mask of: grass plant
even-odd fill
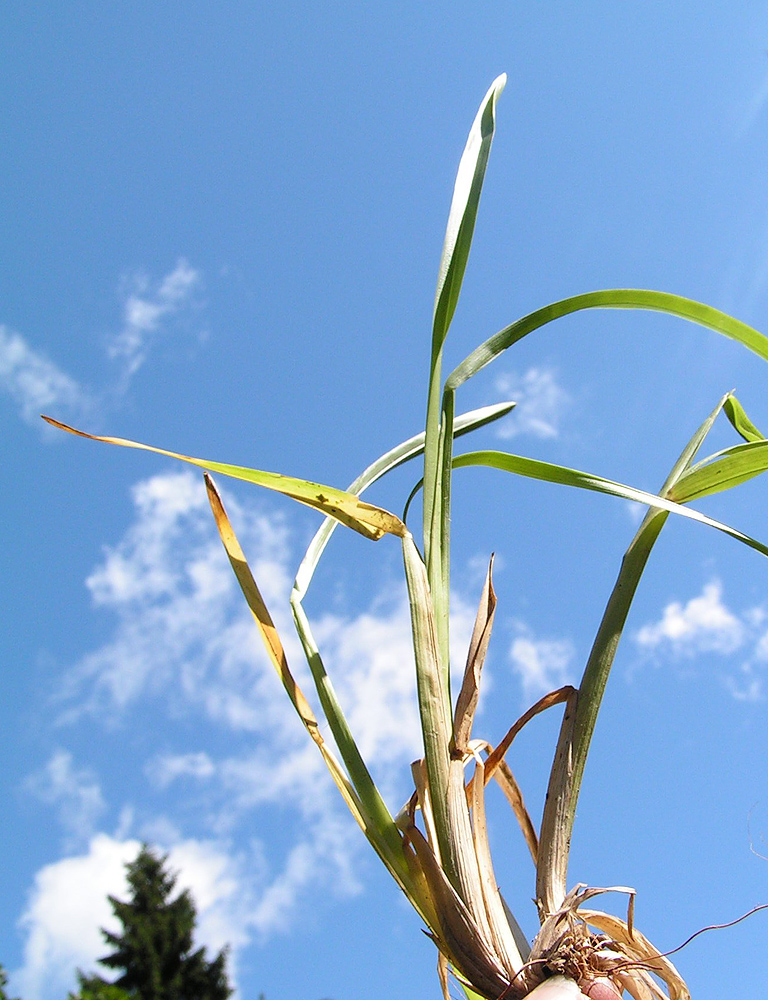
[[[90,435],[45,417],[57,427],[95,440],[158,452],[203,468],[210,503],[221,539],[276,671],[296,711],[368,841],[419,914],[437,948],[440,980],[446,998],[452,974],[470,999],[501,1000],[579,998],[610,1000],[626,993],[637,1000],[684,1000],[690,993],[676,969],[634,926],[634,890],[623,887],[600,888],[568,883],[568,856],[579,790],[600,703],[636,589],[654,545],[671,513],[699,521],[768,556],[765,544],[688,506],[690,502],[737,485],[768,469],[768,444],[732,393],[724,396],[694,433],[656,495],[589,473],[492,449],[453,454],[458,438],[511,412],[512,401],[455,416],[456,393],[464,383],[531,332],[575,311],[594,309],[654,310],[682,317],[734,340],[768,361],[768,339],[749,326],[709,306],[668,293],[634,289],[600,290],[554,302],[510,324],[482,343],[444,379],[442,373],[443,349],[461,291],[495,128],[496,104],[505,82],[503,75],[492,84],[478,111],[459,165],[440,264],[434,309],[425,430],[377,459],[345,490],[272,473],[187,456],[122,439]],[[624,556],[578,688],[566,686],[537,701],[495,745],[473,735],[473,722],[496,605],[490,561],[459,692],[452,695],[449,664],[451,483],[454,469],[484,465],[502,472],[638,501],[649,508]],[[339,523],[374,541],[391,534],[400,540],[410,607],[418,702],[423,738],[423,758],[412,764],[413,795],[394,816],[376,786],[345,717],[302,605],[319,561]],[[313,507],[326,517],[298,569],[291,596],[293,617],[334,747],[323,737],[318,719],[290,671],[285,651],[210,474],[214,472],[248,481]],[[485,787],[492,778],[501,786],[532,855],[540,930],[530,943],[496,885],[486,829]],[[505,755],[521,728],[537,714],[560,704],[564,708],[539,829],[528,813]],[[395,467],[422,456],[423,473],[401,517],[360,499],[365,490]],[[702,458],[698,457],[715,422],[722,415],[731,423],[740,443]],[[627,894],[627,915],[623,919],[593,908],[594,898],[608,891]],[[424,500],[420,548],[406,522],[408,508],[419,490]]]

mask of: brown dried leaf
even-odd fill
[[[415,825],[408,833],[431,891],[439,922],[439,941],[448,960],[468,981],[472,986],[487,996],[499,996],[510,983],[489,940],[481,931],[472,914],[452,886],[438,863],[430,845]]]
[[[516,975],[522,967],[523,959],[508,920],[495,877],[488,838],[484,799],[484,769],[482,761],[477,757],[474,778],[472,785],[472,820],[475,851],[479,868],[481,885],[492,938],[497,952],[510,976]]]
[[[454,743],[455,753],[464,754],[471,736],[471,730],[479,694],[480,679],[490,639],[497,600],[493,588],[492,580],[493,556],[491,556],[472,635],[462,685],[456,703],[454,718]]]
[[[494,772],[494,778],[500,786],[514,813],[530,851],[534,864],[537,864],[538,850],[538,837],[533,823],[525,805],[521,791],[508,764],[502,759]]]
[[[486,783],[492,777],[495,770],[508,751],[514,739],[526,724],[539,714],[549,708],[572,699],[576,696],[577,690],[570,685],[565,685],[541,698],[516,721],[501,741],[490,754],[485,766],[485,777]]]

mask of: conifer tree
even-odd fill
[[[1,963],[0,966],[0,1000],[11,1000],[6,991],[8,979],[7,974]]]
[[[84,1000],[112,997],[109,992],[100,992],[101,987],[113,986],[130,1000],[226,1000],[233,993],[226,976],[227,949],[223,949],[211,962],[207,960],[204,947],[193,950],[193,934],[196,918],[196,909],[189,890],[185,890],[173,897],[177,877],[166,868],[167,856],[158,856],[144,844],[136,859],[126,865],[130,897],[127,902],[108,896],[115,915],[123,926],[121,934],[101,929],[105,940],[114,950],[99,960],[100,964],[121,973],[112,984],[98,977],[80,977],[80,997]]]

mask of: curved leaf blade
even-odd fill
[[[765,440],[765,436],[757,428],[748,417],[743,407],[737,398],[731,392],[728,396],[724,404],[724,410],[729,420],[734,428],[742,437],[746,441],[756,441]]]
[[[768,338],[750,326],[719,310],[699,302],[669,293],[640,289],[608,289],[582,294],[554,302],[525,316],[498,332],[478,347],[451,373],[446,382],[446,392],[453,391],[527,334],[555,320],[576,312],[589,309],[637,309],[661,312],[691,321],[737,341],[762,358],[768,361]]]
[[[672,512],[715,528],[768,556],[768,547],[755,539],[694,509],[688,508],[669,498],[654,494],[589,473],[508,453],[493,451],[479,451],[456,456],[453,461],[454,468],[481,466],[494,468],[526,477],[611,495],[639,502],[654,508]]]
[[[562,753],[560,742],[552,767],[545,803],[537,862],[537,898],[547,907],[558,908],[565,894],[570,843],[583,774],[602,699],[633,600],[652,550],[671,513],[667,510],[650,507],[622,559],[618,575],[602,617],[579,686],[571,729]],[[666,497],[677,482],[688,470],[693,459],[705,441],[727,399],[727,395],[720,399],[713,410],[696,430],[673,465],[659,493]]]
[[[353,766],[349,778],[322,736],[319,722],[290,670],[282,642],[235,533],[214,483],[206,472],[205,485],[217,529],[233,570],[256,623],[270,660],[307,732],[318,748],[347,806],[378,855],[420,914],[428,921],[431,911],[422,876],[410,869],[406,860],[401,836],[378,793],[350,735],[350,740],[357,756],[352,759]],[[343,752],[350,747],[343,744],[338,747],[349,767],[349,762]],[[360,795],[360,784],[368,795]]]
[[[100,442],[157,453],[201,468],[255,484],[280,493],[336,519],[341,523],[370,539],[377,540],[388,532],[401,537],[406,530],[402,521],[395,515],[381,508],[365,503],[352,494],[335,488],[275,473],[192,457],[122,438],[94,435],[76,429],[50,417],[43,416],[44,420],[53,426],[77,436]]]
[[[687,474],[681,477],[669,492],[669,498],[681,503],[685,503],[726,490],[749,480],[768,470],[768,441],[761,439],[737,445],[719,452],[693,467]]]

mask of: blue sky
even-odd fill
[[[2,92],[0,350],[6,621],[0,702],[4,847],[0,861],[0,958],[24,1000],[60,999],[101,952],[106,892],[122,892],[122,866],[144,838],[166,850],[199,904],[201,942],[230,946],[240,996],[290,1000],[438,997],[433,946],[348,817],[265,661],[210,522],[201,477],[165,460],[58,436],[38,420],[41,411],[92,430],[344,486],[379,453],[422,428],[434,282],[457,163],[478,102],[499,72],[508,74],[464,292],[446,350],[448,368],[507,322],[554,299],[600,287],[653,287],[704,300],[768,332],[768,6],[759,3],[593,4],[252,4],[7,3],[0,14]],[[641,586],[605,702],[582,792],[570,879],[638,888],[638,925],[662,949],[768,900],[768,568],[760,556],[699,525],[669,521]],[[530,336],[464,388],[460,409],[514,397],[517,411],[476,440],[656,490],[685,442],[722,395],[734,387],[758,427],[768,426],[763,363],[718,335],[652,314],[594,314],[570,318]],[[465,470],[456,475],[454,572],[457,666],[491,550],[500,601],[478,731],[494,742],[535,696],[578,675],[638,515],[623,501]],[[394,810],[408,797],[408,764],[418,753],[406,610],[397,545],[336,534],[307,603],[354,727]],[[287,592],[317,518],[241,484],[220,484],[276,619],[290,635]],[[697,1000],[715,1000],[737,972],[745,994],[756,993],[768,925],[760,914],[736,928],[702,936],[677,958]],[[528,933],[535,933],[533,871],[502,803],[490,819],[499,881]],[[540,719],[510,755],[534,816],[539,814],[557,720]],[[698,506],[765,541],[765,485],[760,479]],[[399,511],[418,473],[406,466],[371,492],[375,501]]]

